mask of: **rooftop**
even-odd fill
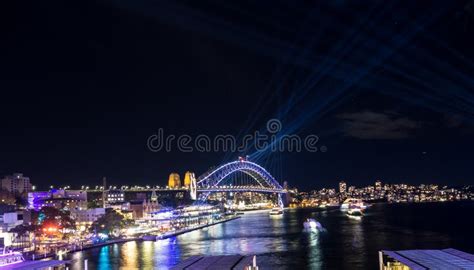
[[[201,269],[229,270],[234,269],[244,269],[245,266],[252,265],[253,256],[231,255],[225,256],[193,256],[181,262],[177,265],[172,268],[173,270],[192,269],[198,270]]]
[[[438,269],[474,269],[474,255],[454,249],[450,248],[449,249],[435,250],[407,250],[395,251],[383,250],[382,253],[387,256],[409,267],[413,270]]]
[[[48,260],[44,260],[40,261],[26,261],[13,264],[4,266],[0,266],[0,270],[25,270],[44,269],[51,269],[54,267],[63,266],[69,263],[70,261]]]

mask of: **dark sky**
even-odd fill
[[[105,175],[111,184],[165,184],[169,173],[191,170],[199,175],[211,167],[249,153],[278,178],[302,189],[334,187],[340,179],[355,185],[369,184],[380,178],[385,182],[430,183],[453,185],[474,184],[472,164],[474,125],[474,1],[422,1],[392,2],[329,1],[325,4],[308,1],[176,1],[126,0],[86,1],[11,1],[0,8],[1,49],[0,56],[0,176],[23,171],[37,186],[62,185],[97,185]],[[319,135],[318,146],[326,146],[327,152],[276,153],[268,151],[256,155],[252,149],[243,153],[214,152],[183,153],[177,150],[152,152],[147,149],[147,138],[161,128],[168,134],[208,135],[229,134],[239,137],[264,129],[267,121],[277,117],[284,125],[280,134]]]

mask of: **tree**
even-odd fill
[[[100,207],[100,206],[96,200],[91,200],[93,201],[88,201],[87,204],[87,208],[89,209],[93,208],[97,208]]]
[[[122,228],[123,229],[133,224],[133,221],[124,219],[126,218],[116,211],[112,209],[106,209],[106,213],[97,220],[92,224],[89,230],[94,233],[103,233],[108,235],[112,234],[117,236]]]
[[[29,225],[21,224],[17,226],[9,230],[11,231],[8,232],[15,233],[20,237],[21,237],[27,234],[34,232],[38,229],[38,226],[36,225]]]
[[[19,194],[15,196],[15,204],[20,206],[25,207],[28,205],[27,197],[27,193],[21,193],[23,194]]]
[[[2,204],[13,205],[17,202],[16,201],[15,196],[11,193],[7,191],[3,190],[0,190],[0,201]]]
[[[10,233],[15,233],[16,237],[12,241],[14,246],[18,248],[30,247],[32,243],[31,244],[30,234],[35,232],[38,228],[38,226],[36,225],[29,225],[21,224],[9,230]]]
[[[54,227],[58,229],[67,230],[75,230],[75,221],[71,217],[69,211],[63,210],[47,206],[49,207],[44,207],[39,211],[32,214],[32,222],[34,225],[38,225],[38,228],[43,229],[47,227]]]

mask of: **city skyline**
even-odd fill
[[[0,44],[10,54],[3,60],[2,88],[6,90],[1,101],[0,118],[4,130],[0,142],[0,176],[22,171],[41,185],[82,182],[90,186],[105,176],[118,185],[131,180],[144,184],[165,181],[169,173],[193,170],[198,176],[210,168],[246,155],[267,166],[277,178],[304,189],[335,185],[340,178],[363,184],[378,178],[391,182],[428,183],[463,185],[471,184],[470,155],[474,146],[471,142],[473,132],[471,104],[474,98],[469,89],[472,84],[472,25],[462,19],[471,16],[468,3],[460,2],[447,5],[393,4],[391,16],[375,16],[369,9],[351,14],[359,5],[349,2],[341,5],[323,4],[315,10],[309,7],[295,6],[283,21],[287,27],[272,24],[262,5],[244,6],[250,13],[261,14],[268,27],[241,13],[217,6],[222,15],[236,16],[230,37],[224,29],[229,26],[207,6],[185,8],[181,11],[201,23],[193,24],[158,15],[162,10],[124,7],[117,3],[102,5],[90,3],[95,9],[87,18],[71,4],[48,3],[26,7],[27,12],[6,14],[5,18],[18,15],[18,31],[8,32],[5,39],[17,42]],[[326,152],[276,153],[269,151],[256,155],[253,150],[234,152],[185,153],[178,151],[149,151],[146,140],[161,128],[168,134],[208,135],[229,134],[237,138],[263,130],[270,119],[279,119],[284,127],[279,134],[314,135],[320,137],[317,145],[326,147]],[[195,17],[197,11],[217,20],[210,24]],[[333,21],[337,16],[327,16],[328,12],[343,14],[346,21]],[[47,21],[37,11],[55,10]],[[175,10],[177,4],[165,1],[163,9]],[[372,18],[378,22],[373,27],[365,23]],[[414,33],[413,24],[424,28]],[[350,35],[357,28],[358,39]],[[107,29],[112,31],[107,35],[99,34]],[[54,37],[63,34],[64,38],[59,41]],[[246,23],[256,24],[254,28],[248,28]],[[299,13],[307,14],[306,22]],[[374,2],[373,9],[381,8]],[[313,29],[309,25],[321,26]]]
[[[302,1],[136,0],[28,1],[6,1],[0,11],[2,38],[0,45],[0,260],[0,269],[193,269],[246,270],[269,269],[369,269],[391,270],[412,269],[474,269],[474,176],[472,168],[474,124],[474,0],[446,1]]]
[[[15,173],[10,175],[0,176],[1,185],[3,190],[20,194],[35,191],[68,190],[89,190],[93,191],[102,190],[120,190],[124,191],[131,190],[144,190],[151,191],[155,189],[189,189],[192,179],[198,180],[192,171],[186,171],[181,178],[179,173],[174,172],[170,173],[168,179],[162,183],[147,184],[141,185],[132,181],[124,185],[118,185],[112,182],[107,182],[105,177],[101,178],[102,183],[98,183],[92,185],[84,184],[69,185],[67,184],[60,185],[38,186],[31,182],[29,177],[19,173]],[[286,180],[281,185],[285,185],[287,190],[297,190],[300,192],[315,192],[321,190],[333,190],[342,194],[345,193],[350,194],[351,189],[366,189],[371,187],[377,190],[384,189],[395,186],[422,187],[433,187],[445,189],[462,189],[471,190],[474,186],[469,184],[467,185],[453,185],[445,183],[423,183],[395,182],[384,181],[380,179],[376,179],[372,183],[366,184],[358,185],[350,181],[339,180],[335,185],[327,186],[314,187],[310,189],[302,189],[297,186],[290,185]],[[17,183],[13,182],[18,179],[22,180]],[[104,187],[104,180],[107,184]]]

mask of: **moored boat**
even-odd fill
[[[268,213],[271,215],[282,215],[283,213],[283,209],[278,207],[274,207],[276,208],[272,208],[272,210]]]
[[[2,253],[4,254],[0,254],[0,267],[6,266],[19,263],[26,261],[25,260],[21,252],[13,252],[5,253],[5,251]]]

